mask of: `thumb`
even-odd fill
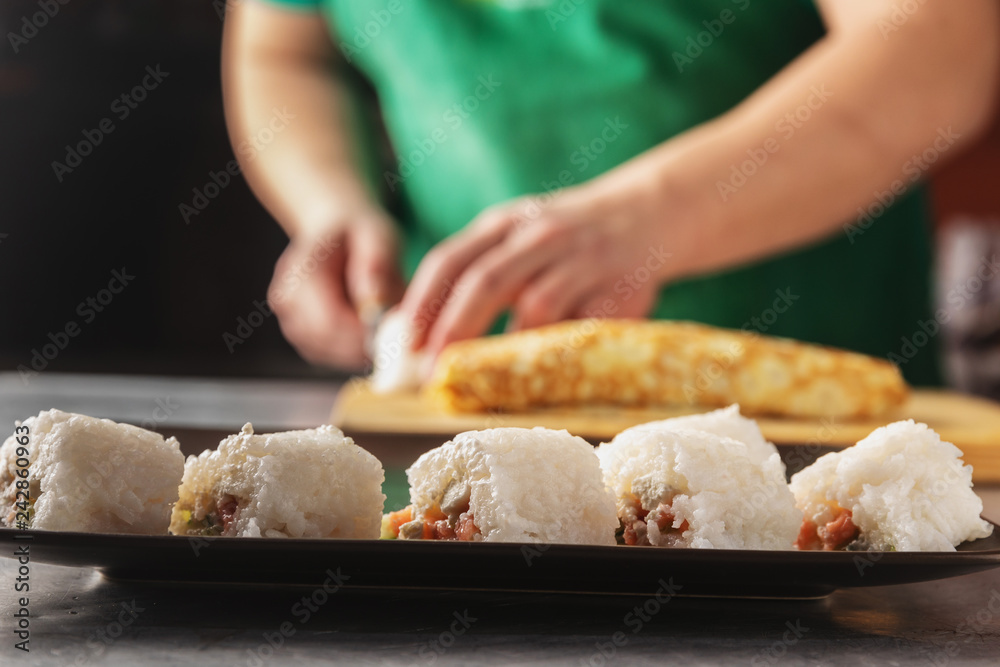
[[[382,225],[364,224],[353,228],[348,240],[348,254],[345,274],[348,294],[357,311],[362,312],[392,305],[398,301],[402,292],[402,281],[398,266],[398,240],[393,230]]]

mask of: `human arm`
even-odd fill
[[[358,310],[394,302],[402,288],[396,265],[397,241],[394,225],[359,172],[360,152],[351,139],[352,119],[345,89],[337,75],[337,53],[328,36],[328,27],[318,11],[284,9],[267,2],[235,2],[228,10],[224,34],[223,77],[227,124],[245,177],[256,194],[289,235],[291,242],[276,266],[268,297],[287,339],[311,361],[358,369],[364,362],[365,327]]]
[[[646,264],[663,247],[670,255],[617,314],[627,316],[646,316],[660,287],[671,281],[747,263],[818,241],[834,233],[874,196],[902,178],[906,161],[934,145],[940,131],[951,132],[956,145],[970,141],[988,123],[997,73],[998,9],[992,0],[928,0],[895,31],[885,33],[879,22],[892,21],[893,1],[823,0],[819,3],[830,32],[733,110],[660,145],[585,184],[565,190],[535,213],[537,198],[517,201],[485,212],[466,229],[437,247],[423,262],[404,301],[404,309],[426,332],[415,344],[426,343],[434,354],[450,341],[482,334],[500,311],[510,306],[517,326],[533,326],[584,314],[617,297],[612,288],[622,275]],[[744,184],[727,189],[734,167],[778,138],[780,145]],[[808,122],[789,125],[795,135],[787,138],[777,128],[786,116],[809,102],[815,107]],[[435,313],[429,308],[447,282],[459,285],[449,303]]]

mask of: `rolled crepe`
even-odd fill
[[[572,406],[590,404],[639,405],[687,405],[724,406],[738,402],[747,413],[808,417],[871,417],[885,412],[905,401],[909,390],[898,369],[889,362],[856,353],[751,333],[684,322],[612,320],[569,321],[524,331],[451,343],[438,357],[426,390],[437,403],[454,412],[474,412],[495,409],[523,410],[543,406]]]
[[[377,538],[385,499],[380,488],[385,474],[379,461],[334,427],[256,435],[251,424],[246,424],[240,433],[225,438],[216,450],[189,457],[185,465],[179,500],[172,513],[170,531],[178,535],[316,538]]]
[[[538,428],[499,428],[461,433],[453,440],[422,455],[407,471],[410,487],[411,506],[401,512],[388,515],[386,521],[395,522],[390,533],[404,539],[454,539],[472,541],[614,545],[617,524],[613,502],[602,481],[599,465],[592,446],[565,431]]]
[[[176,500],[184,463],[177,440],[135,426],[52,409],[26,419],[0,449],[0,487],[3,503],[0,519],[5,526],[60,531],[148,534],[166,534],[172,505]],[[28,500],[21,494],[24,480],[28,483]]]
[[[615,497],[617,513],[621,524],[621,539],[624,544],[672,547],[785,550],[792,548],[802,519],[784,477],[784,468],[776,451],[765,458],[754,452],[743,442],[713,433],[683,428],[657,427],[655,423],[626,430],[597,450],[606,483]]]

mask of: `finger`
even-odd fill
[[[290,246],[279,260],[269,293],[269,301],[278,317],[283,333],[292,345],[309,360],[318,363],[357,367],[363,364],[363,337],[357,316],[347,299],[344,287],[343,269],[345,260],[342,244],[329,244],[330,253],[317,252],[315,244]]]
[[[646,317],[651,313],[659,291],[651,287],[632,292],[626,292],[627,297],[610,287],[606,287],[592,293],[575,308],[572,315],[573,318],[639,318]]]
[[[402,281],[397,261],[398,253],[398,242],[394,233],[382,225],[360,225],[352,230],[347,240],[348,248],[345,273],[347,293],[355,309],[360,312],[369,309],[378,309],[395,304],[401,295]]]
[[[317,328],[313,314],[304,319],[296,315],[278,320],[283,334],[300,355],[311,363],[334,367],[339,369],[356,371],[365,367],[365,357],[362,335],[349,335],[345,329],[330,329],[330,322],[320,323],[323,328]]]
[[[451,237],[431,250],[420,264],[405,294],[401,308],[413,324],[414,336],[412,349],[419,349],[427,342],[427,336],[448,300],[452,297],[453,289],[459,277],[473,262],[487,251],[503,241],[509,230],[507,219],[498,214],[493,214],[483,222],[476,223],[470,228]]]
[[[577,262],[570,261],[558,264],[543,273],[523,290],[516,300],[510,329],[515,330],[532,328],[561,321],[572,316],[584,300],[593,293],[600,279],[599,274],[590,267],[584,266]]]
[[[490,250],[475,261],[459,279],[451,299],[445,304],[428,335],[427,347],[431,356],[436,356],[448,343],[484,334],[502,311],[514,302],[515,298],[534,277],[553,261],[553,254],[559,250],[551,245],[528,245],[518,242],[507,242]]]
[[[290,314],[280,320],[289,341],[311,362],[360,369],[364,364],[365,356],[363,328],[354,311],[344,299],[334,296],[325,281],[317,281],[305,287],[297,297]]]
[[[268,290],[268,298],[273,308],[278,309],[319,273],[328,272],[335,276],[342,272],[345,253],[342,233],[331,233],[320,237],[296,239],[289,244],[276,263],[274,272]]]

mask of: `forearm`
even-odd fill
[[[604,187],[613,188],[638,183],[660,204],[652,209],[664,216],[662,240],[678,260],[672,277],[701,273],[751,261],[812,242],[837,232],[873,200],[875,192],[888,190],[899,181],[908,185],[922,166],[909,160],[929,149],[952,151],[976,135],[988,121],[996,74],[998,17],[994,5],[974,1],[960,5],[977,5],[978,12],[965,13],[938,0],[930,0],[898,30],[884,37],[878,26],[879,14],[874,9],[863,25],[834,26],[826,37],[730,113],[654,149],[606,176]],[[935,143],[941,130],[953,138]]]
[[[253,191],[290,235],[321,229],[333,220],[378,206],[376,197],[360,174],[357,148],[353,141],[355,123],[345,89],[334,74],[333,53],[325,34],[307,34],[305,39],[288,46],[270,35],[284,21],[301,21],[302,16],[268,7],[260,3],[244,3],[227,18],[223,70],[227,123],[232,141],[245,176]]]

